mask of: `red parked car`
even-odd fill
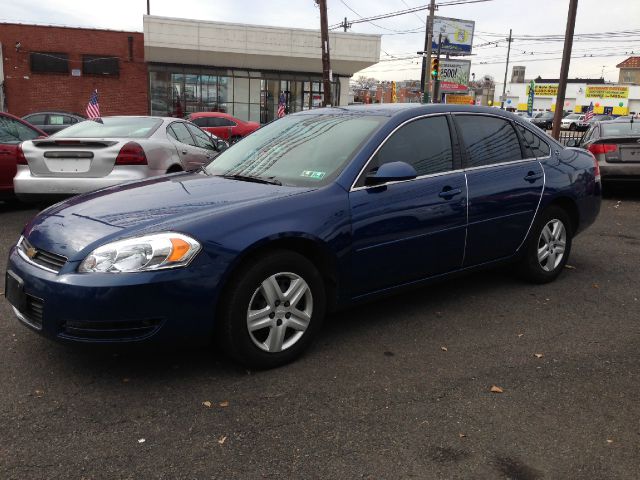
[[[188,115],[187,119],[197,125],[202,129],[207,131],[231,143],[234,143],[247,135],[260,128],[260,124],[256,122],[251,122],[240,120],[228,114],[220,112],[199,112]]]
[[[19,118],[7,113],[0,112],[0,199],[12,199],[14,193],[13,180],[17,170],[18,155],[22,153],[18,146],[24,141],[31,140],[40,137],[47,137],[46,133]]]

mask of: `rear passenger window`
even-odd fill
[[[366,173],[371,173],[385,163],[402,161],[412,165],[420,176],[448,171],[452,169],[452,149],[448,124],[445,116],[439,116],[419,119],[404,125],[391,136],[373,158]]]
[[[193,123],[200,127],[208,127],[208,118],[204,117],[199,117],[201,118],[196,118],[192,120]]]
[[[467,153],[467,168],[477,167],[518,160],[522,159],[522,154],[517,136],[510,122],[500,118],[477,115],[455,115],[458,132]]]
[[[170,135],[180,142],[189,145],[196,146],[195,142],[188,130],[185,124],[181,122],[175,122],[168,127]]]
[[[532,132],[518,124],[516,127],[522,136],[524,141],[525,155],[526,158],[537,158],[548,157],[550,154],[550,150],[548,144]]]

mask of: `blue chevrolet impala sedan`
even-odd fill
[[[483,107],[439,105],[385,106],[318,109],[289,115],[262,128],[229,149],[199,171],[169,175],[113,187],[72,198],[46,209],[28,223],[10,254],[6,276],[6,296],[20,322],[50,339],[79,343],[178,343],[215,341],[237,361],[254,368],[273,368],[297,358],[318,334],[326,312],[395,291],[478,268],[512,261],[525,279],[539,283],[552,281],[561,273],[570,253],[573,237],[590,225],[599,213],[601,185],[598,166],[590,152],[564,147],[515,115]]]

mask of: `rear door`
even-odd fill
[[[464,250],[467,200],[464,174],[459,168],[458,159],[455,155],[446,114],[415,119],[398,128],[383,144],[372,158],[349,193],[352,223],[353,247],[352,282],[354,297],[364,294],[458,269],[462,266]],[[365,186],[365,177],[384,163],[402,161],[412,165],[419,175],[416,179],[373,186]]]
[[[510,120],[495,116],[476,114],[455,114],[454,118],[461,145],[467,180],[469,200],[465,266],[477,265],[513,255],[525,239],[540,201],[544,184],[544,172],[538,159],[528,150],[524,151],[517,132]]]
[[[177,149],[183,169],[186,170],[192,170],[197,168],[207,161],[203,150],[197,146],[196,141],[189,131],[185,122],[173,122],[167,129],[168,136],[172,139]]]
[[[189,131],[192,135],[200,152],[200,160],[201,162],[199,166],[207,163],[214,158],[217,154],[216,150],[208,134],[201,130],[196,125],[186,124]]]

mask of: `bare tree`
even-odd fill
[[[355,80],[355,88],[359,90],[368,90],[372,87],[378,83],[376,79],[372,77],[367,77],[363,75],[361,75],[356,79]]]

